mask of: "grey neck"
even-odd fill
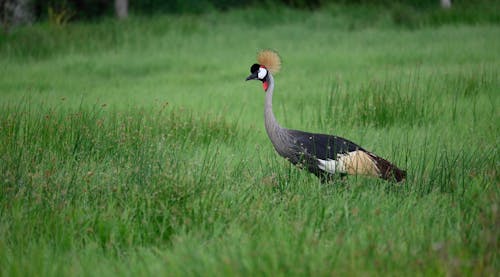
[[[274,79],[270,72],[267,77],[268,84],[268,88],[266,92],[265,103],[265,124],[266,130],[268,134],[272,141],[272,134],[281,129],[281,127],[278,123],[273,112],[272,103],[273,94],[274,88]]]
[[[272,143],[279,154],[283,156],[286,154],[288,138],[286,130],[280,126],[275,117],[272,107],[272,100],[274,88],[274,80],[272,75],[268,72],[267,80],[268,84],[268,88],[266,92],[265,103],[265,127],[268,135]]]

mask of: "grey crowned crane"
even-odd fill
[[[251,74],[245,80],[258,80],[262,82],[265,93],[265,127],[268,135],[277,153],[292,163],[306,169],[320,178],[321,182],[328,182],[335,174],[346,175],[361,175],[377,177],[387,180],[404,181],[407,173],[388,161],[364,149],[351,141],[337,136],[304,132],[304,131],[286,129],[280,126],[275,117],[272,108],[272,100],[275,84],[273,74],[278,72],[281,66],[280,57],[276,52],[269,50],[262,50],[257,57],[258,64],[253,64],[250,69]]]

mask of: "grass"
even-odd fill
[[[132,18],[126,22],[76,23],[62,28],[40,24],[16,30],[0,39],[0,275],[326,275],[497,275],[499,271],[498,240],[500,227],[498,158],[499,128],[499,28],[496,24],[401,27],[379,18],[373,26],[338,16],[329,9],[314,12],[272,11],[273,19],[264,24],[269,15],[265,10],[245,10],[198,16]],[[259,48],[277,48],[284,60],[283,70],[276,78],[275,112],[279,121],[287,127],[342,135],[404,167],[410,173],[407,182],[401,185],[355,176],[343,182],[323,185],[312,175],[297,169],[276,155],[263,129],[263,93],[257,83],[243,82]]]

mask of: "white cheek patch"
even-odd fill
[[[266,69],[261,67],[260,69],[259,67],[258,78],[262,80],[263,79],[265,78],[267,74],[267,70]]]

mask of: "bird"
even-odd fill
[[[403,182],[406,178],[406,172],[395,165],[349,140],[339,136],[288,129],[281,126],[277,121],[274,114],[272,102],[275,85],[273,74],[278,73],[281,67],[281,60],[279,55],[275,50],[264,49],[257,54],[257,63],[252,64],[250,68],[250,74],[245,81],[256,80],[261,82],[265,93],[264,117],[266,132],[275,149],[278,154],[300,168],[305,169],[317,176],[323,183],[331,182],[337,176],[343,178],[349,175],[361,175],[379,178],[393,182]]]

